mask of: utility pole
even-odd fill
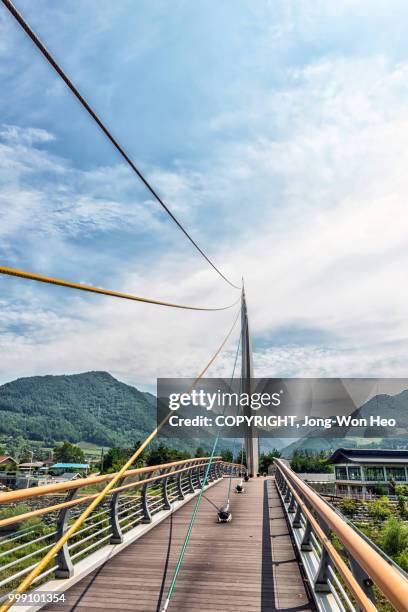
[[[27,482],[27,488],[30,488],[31,475],[32,471],[33,457],[34,459],[34,452],[32,451],[28,451],[28,452],[31,456],[31,462],[29,466],[29,472]]]
[[[248,317],[244,287],[242,293],[241,323],[242,327],[242,369],[241,373],[242,383],[242,392],[250,395],[252,391],[252,384],[251,380],[253,376],[252,348],[248,321]],[[247,426],[245,433],[245,444],[248,473],[254,476],[258,473],[258,437],[256,432],[252,426]],[[249,416],[251,415],[251,407],[247,407],[244,412]]]

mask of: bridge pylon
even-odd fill
[[[242,293],[241,323],[242,337],[241,343],[242,359],[241,375],[242,381],[242,392],[251,394],[252,390],[253,367],[252,350],[252,346],[248,318],[244,287]],[[245,442],[246,456],[248,472],[254,476],[256,475],[259,469],[259,447],[257,434],[252,426],[247,426],[245,433]],[[251,406],[244,409],[244,415],[251,416]]]

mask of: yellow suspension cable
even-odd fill
[[[32,583],[46,567],[52,559],[62,548],[104,498],[150,443],[170,418],[171,414],[170,412],[144,441],[132,456],[114,477],[84,511],[74,522],[64,534],[52,547],[20,584],[14,592],[16,594],[23,593],[30,587]],[[227,335],[215,353],[191,385],[190,390],[194,387],[198,380],[203,377],[217,357],[227,342],[230,337],[238,319],[240,313],[239,309],[232,326]],[[12,599],[3,604],[0,608],[0,612],[7,612],[13,604]]]
[[[219,311],[231,308],[238,303],[241,297],[232,304],[227,306],[215,308],[201,307],[178,304],[164,301],[147,298],[96,287],[80,283],[62,280],[57,278],[50,277],[4,266],[0,266],[0,274],[17,277],[25,279],[64,287],[118,298],[128,300],[146,303],[174,308],[199,311]]]

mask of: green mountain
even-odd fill
[[[376,448],[403,449],[407,448],[408,430],[408,389],[396,395],[380,394],[375,396],[358,408],[350,415],[354,418],[365,418],[369,421],[370,416],[391,419],[395,419],[397,426],[397,431],[389,427],[367,427],[363,433],[352,427],[336,427],[323,431],[319,429],[310,432],[304,437],[297,440],[284,448],[282,455],[286,458],[290,458],[295,449],[306,450],[313,452],[324,451],[328,453],[341,447],[354,448]]]
[[[118,381],[107,372],[88,372],[76,375],[40,376],[21,378],[0,386],[0,435],[22,436],[27,439],[43,441],[47,446],[62,440],[68,440],[74,443],[83,441],[106,446],[133,446],[139,440],[144,438],[153,428],[156,422],[156,399],[152,394],[142,392],[131,386]]]

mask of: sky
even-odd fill
[[[255,376],[405,377],[408,370],[408,248],[408,67],[407,4],[401,0],[277,0],[169,1],[129,0],[114,3],[103,0],[16,0],[16,5],[118,140],[210,258],[238,285],[244,276],[253,343]],[[4,265],[158,299],[211,307],[229,305],[240,296],[208,266],[135,177],[3,6],[0,10],[0,261]],[[0,280],[0,383],[24,376],[103,370],[142,389],[154,389],[156,377],[191,377],[201,370],[229,330],[237,309],[211,313],[181,311],[93,296],[3,276]],[[230,376],[237,346],[238,326],[225,350],[208,373],[214,376]]]

